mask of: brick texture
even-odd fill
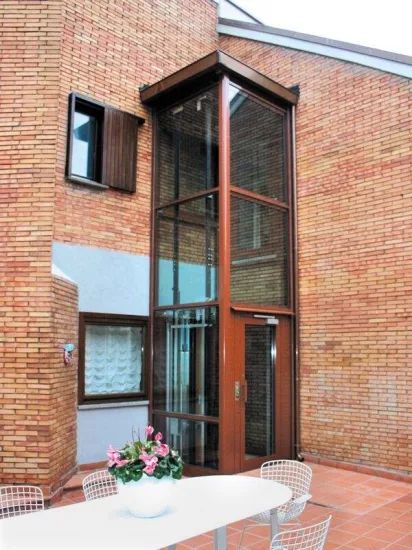
[[[63,367],[61,345],[68,341],[76,342],[77,312],[75,288],[51,275],[51,248],[53,240],[108,248],[147,255],[149,251],[151,177],[151,114],[140,103],[138,86],[152,83],[217,48],[216,5],[212,0],[135,1],[77,0],[7,0],[0,3],[1,108],[2,112],[0,143],[0,250],[1,289],[0,310],[0,365],[1,369],[0,404],[0,483],[27,482],[41,485],[47,496],[56,491],[75,466],[76,366]],[[99,191],[66,182],[64,178],[66,147],[68,96],[71,91],[78,91],[118,108],[145,117],[147,121],[139,133],[137,194],[129,195],[115,190]]]
[[[77,290],[68,282],[51,276],[51,241],[91,245],[145,255],[149,254],[151,174],[151,113],[140,104],[138,87],[154,82],[217,48],[216,5],[212,0],[116,0],[6,0],[0,3],[1,106],[0,155],[0,266],[1,274],[0,409],[0,483],[25,482],[40,484],[48,495],[56,492],[75,466],[76,366],[63,366],[61,345],[77,339]],[[303,449],[312,455],[406,472],[412,460],[410,429],[411,402],[408,398],[411,301],[411,203],[412,117],[411,82],[400,77],[322,57],[224,36],[220,43],[223,50],[287,86],[300,84],[301,98],[297,111],[299,258],[301,333],[301,437]],[[68,96],[74,90],[147,119],[139,131],[137,194],[128,195],[112,189],[101,191],[64,181]]]
[[[412,273],[411,269],[412,207],[411,183],[412,171],[412,83],[406,79],[352,64],[292,50],[231,37],[221,37],[221,49],[286,86],[299,84],[301,95],[297,111],[297,161],[299,258],[301,443],[304,451],[316,456],[402,471],[410,470],[412,462],[412,438],[411,433],[412,403],[408,392],[412,382],[409,361],[411,351],[410,312],[412,308]]]
[[[50,395],[56,353],[51,316],[52,305],[51,246],[53,231],[53,212],[57,131],[58,82],[61,29],[61,7],[58,1],[31,2],[0,2],[1,110],[0,173],[0,260],[1,280],[0,317],[2,321],[0,352],[0,406],[2,413],[0,419],[0,483],[31,482],[47,486],[50,481],[50,428],[54,410]]]
[[[216,19],[216,4],[211,0],[136,1],[122,0],[118,2],[76,0],[63,2],[63,31],[59,95],[59,121],[57,157],[56,213],[54,231],[55,240],[122,250],[132,253],[148,255],[150,242],[151,153],[151,114],[140,102],[139,86],[157,81],[205,55],[217,48]],[[64,181],[64,172],[66,149],[68,93],[75,90],[123,110],[145,117],[146,123],[139,129],[137,169],[137,193],[129,195],[113,190],[98,191]]]

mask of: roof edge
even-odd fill
[[[207,75],[222,71],[239,78],[239,79],[276,97],[284,102],[295,105],[298,101],[299,95],[296,91],[285,87],[226,53],[220,50],[216,50],[202,58],[155,83],[140,90],[141,99],[143,103],[150,105],[160,102],[168,93],[175,91],[187,84]]]
[[[233,29],[233,32],[242,32],[244,38],[248,38],[252,40],[272,42],[278,37],[284,37],[285,41],[289,39],[294,45],[285,46],[296,49],[302,49],[302,51],[309,51],[308,48],[299,48],[299,42],[309,44],[313,44],[314,48],[324,47],[329,53],[323,53],[329,57],[335,57],[341,59],[336,50],[341,50],[343,56],[345,51],[365,58],[372,58],[405,66],[412,67],[412,57],[406,55],[394,53],[359,45],[302,33],[268,26],[255,23],[248,23],[231,19],[219,18],[218,25],[218,31],[221,34],[231,34],[230,30]],[[336,57],[330,53],[334,49],[336,53]],[[397,73],[398,72],[383,68],[380,70],[385,70]],[[322,55],[321,51],[314,51],[310,53],[319,53]],[[410,78],[410,75],[398,73],[402,75]],[[263,40],[264,35],[267,35],[267,40]],[[360,61],[353,60],[356,64]],[[372,68],[377,68],[374,64]],[[361,64],[368,65],[366,62]],[[258,34],[261,38],[257,38]]]

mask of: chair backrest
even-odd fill
[[[106,470],[100,470],[90,474],[83,479],[83,490],[86,500],[92,500],[116,494],[118,493],[116,479]]]
[[[10,486],[4,486],[0,487],[0,519],[8,518],[22,515],[38,511],[44,510],[44,499],[42,490],[39,488],[34,486],[20,485],[12,485]]]
[[[322,550],[326,540],[329,527],[332,515],[327,518],[327,519],[319,523],[293,530],[286,531],[278,533],[272,540],[271,545],[271,550]]]
[[[297,498],[308,493],[309,493],[312,476],[312,471],[310,467],[301,462],[293,460],[276,460],[272,461],[269,461],[262,464],[260,474],[263,479],[267,479],[279,482],[289,487],[293,493],[293,498]]]

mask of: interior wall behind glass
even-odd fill
[[[284,115],[255,100],[234,86],[230,86],[230,125],[231,139],[230,143],[231,165],[231,185],[236,186],[287,203],[287,186],[285,152]]]
[[[219,375],[218,346],[218,325],[217,308],[196,308],[162,311],[156,312],[154,318],[154,354],[153,405],[154,409],[177,413],[182,413],[218,417],[219,389],[218,379]]]
[[[204,302],[217,299],[218,246],[217,195],[210,195],[206,197],[161,209],[157,211],[156,230],[157,305],[172,305],[188,303]]]
[[[156,204],[160,205],[184,198],[198,192],[217,186],[218,180],[218,115],[217,86],[200,94],[193,98],[167,109],[158,115],[157,147],[157,171]]]
[[[243,199],[232,195],[231,200],[231,301],[236,303],[287,306],[289,301],[288,258],[288,212],[275,207],[256,202]]]

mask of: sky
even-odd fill
[[[233,0],[265,24],[282,29],[296,31],[380,49],[412,56],[412,0],[293,0],[287,3],[279,0]]]

